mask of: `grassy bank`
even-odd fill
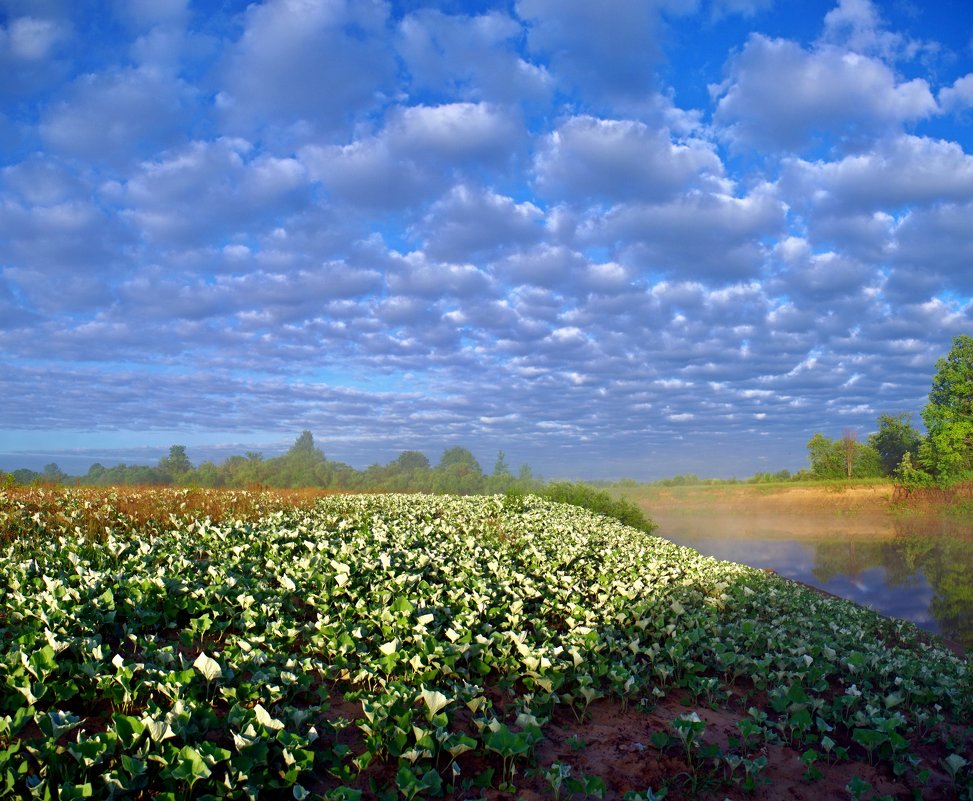
[[[746,484],[707,484],[676,486],[665,486],[653,484],[614,484],[607,490],[614,496],[631,502],[650,513],[716,514],[728,511],[738,514],[830,514],[837,515],[860,514],[891,515],[894,486],[890,481],[829,481]]]
[[[338,496],[251,517],[228,515],[219,522],[175,510],[167,524],[146,526],[117,516],[101,535],[63,524],[84,501],[68,491],[49,505],[50,520],[0,495],[3,524],[32,534],[30,539],[8,541],[0,555],[0,582],[10,590],[0,599],[0,788],[9,797],[258,798],[454,797],[459,798],[672,798],[967,797],[973,789],[970,766],[973,677],[971,666],[916,629],[753,569],[712,559],[585,510],[533,497]]]

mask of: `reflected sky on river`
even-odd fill
[[[832,516],[776,515],[769,519],[744,514],[695,517],[656,515],[660,536],[715,557],[764,568],[875,609],[883,614],[908,620],[929,631],[942,634],[973,649],[973,522],[921,517],[903,520],[884,516],[858,516],[845,519]]]

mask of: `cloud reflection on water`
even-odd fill
[[[908,620],[931,632],[941,634],[973,648],[973,522],[920,519],[903,521],[890,518],[865,518],[854,520],[836,520],[834,516],[776,515],[771,519],[742,514],[734,516],[667,517],[659,514],[660,535],[711,556],[763,568],[861,604],[886,615]]]

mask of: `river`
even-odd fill
[[[908,620],[931,632],[941,634],[968,651],[973,651],[973,521],[937,516],[912,516],[898,519],[889,515],[776,514],[728,513],[725,509],[718,515],[652,513],[662,537],[715,557],[772,570],[779,574],[857,602],[886,615]]]

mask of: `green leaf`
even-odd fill
[[[500,724],[496,730],[486,729],[483,735],[484,745],[489,749],[505,757],[509,757],[526,753],[529,749],[529,740],[523,733],[514,733],[506,725]]]
[[[167,720],[157,720],[151,717],[147,716],[142,719],[142,723],[146,726],[152,741],[158,743],[175,736],[175,733]]]
[[[411,614],[415,607],[405,596],[398,596],[390,607],[393,612]]]
[[[275,731],[281,731],[284,727],[283,722],[271,716],[269,712],[260,704],[256,704],[253,710],[255,714],[257,723],[270,730]]]
[[[67,750],[77,761],[82,766],[87,769],[99,764],[109,753],[113,752],[119,736],[112,731],[106,731],[94,735],[88,738],[82,737],[78,742],[69,744]]]
[[[857,743],[861,745],[869,751],[871,751],[889,739],[886,733],[878,730],[865,728],[856,728],[852,734],[852,739]]]
[[[460,734],[456,739],[451,741],[445,746],[448,753],[455,758],[466,752],[474,750],[477,746],[477,741],[466,735]]]
[[[115,730],[118,735],[120,741],[126,749],[131,749],[140,738],[142,734],[146,729],[146,725],[137,718],[118,713],[116,713],[112,716],[115,726]]]
[[[957,774],[968,764],[967,760],[958,754],[952,753],[942,761],[951,778],[955,781]]]
[[[122,768],[132,777],[138,777],[144,774],[146,769],[146,761],[138,759],[127,754],[121,754],[121,760]]]
[[[421,695],[423,700],[428,708],[428,715],[430,718],[435,715],[451,701],[447,696],[440,692],[435,690],[430,690],[423,688]]]
[[[176,779],[187,782],[191,788],[199,779],[209,778],[211,771],[200,753],[187,745],[178,751],[176,764],[170,768],[171,775]]]
[[[28,669],[38,680],[42,680],[54,670],[57,666],[54,649],[48,645],[38,651],[32,654],[29,660]]]
[[[50,739],[56,739],[65,733],[72,730],[81,724],[81,718],[73,714],[60,711],[52,711],[45,715],[39,715],[36,719],[39,727]]]
[[[59,793],[59,797],[60,801],[74,801],[74,799],[83,799],[93,797],[93,790],[92,785],[88,783],[81,785],[76,785],[67,783],[61,786]]]
[[[221,666],[204,652],[201,652],[193,664],[193,667],[201,673],[206,680],[210,682],[222,676],[222,671]]]

